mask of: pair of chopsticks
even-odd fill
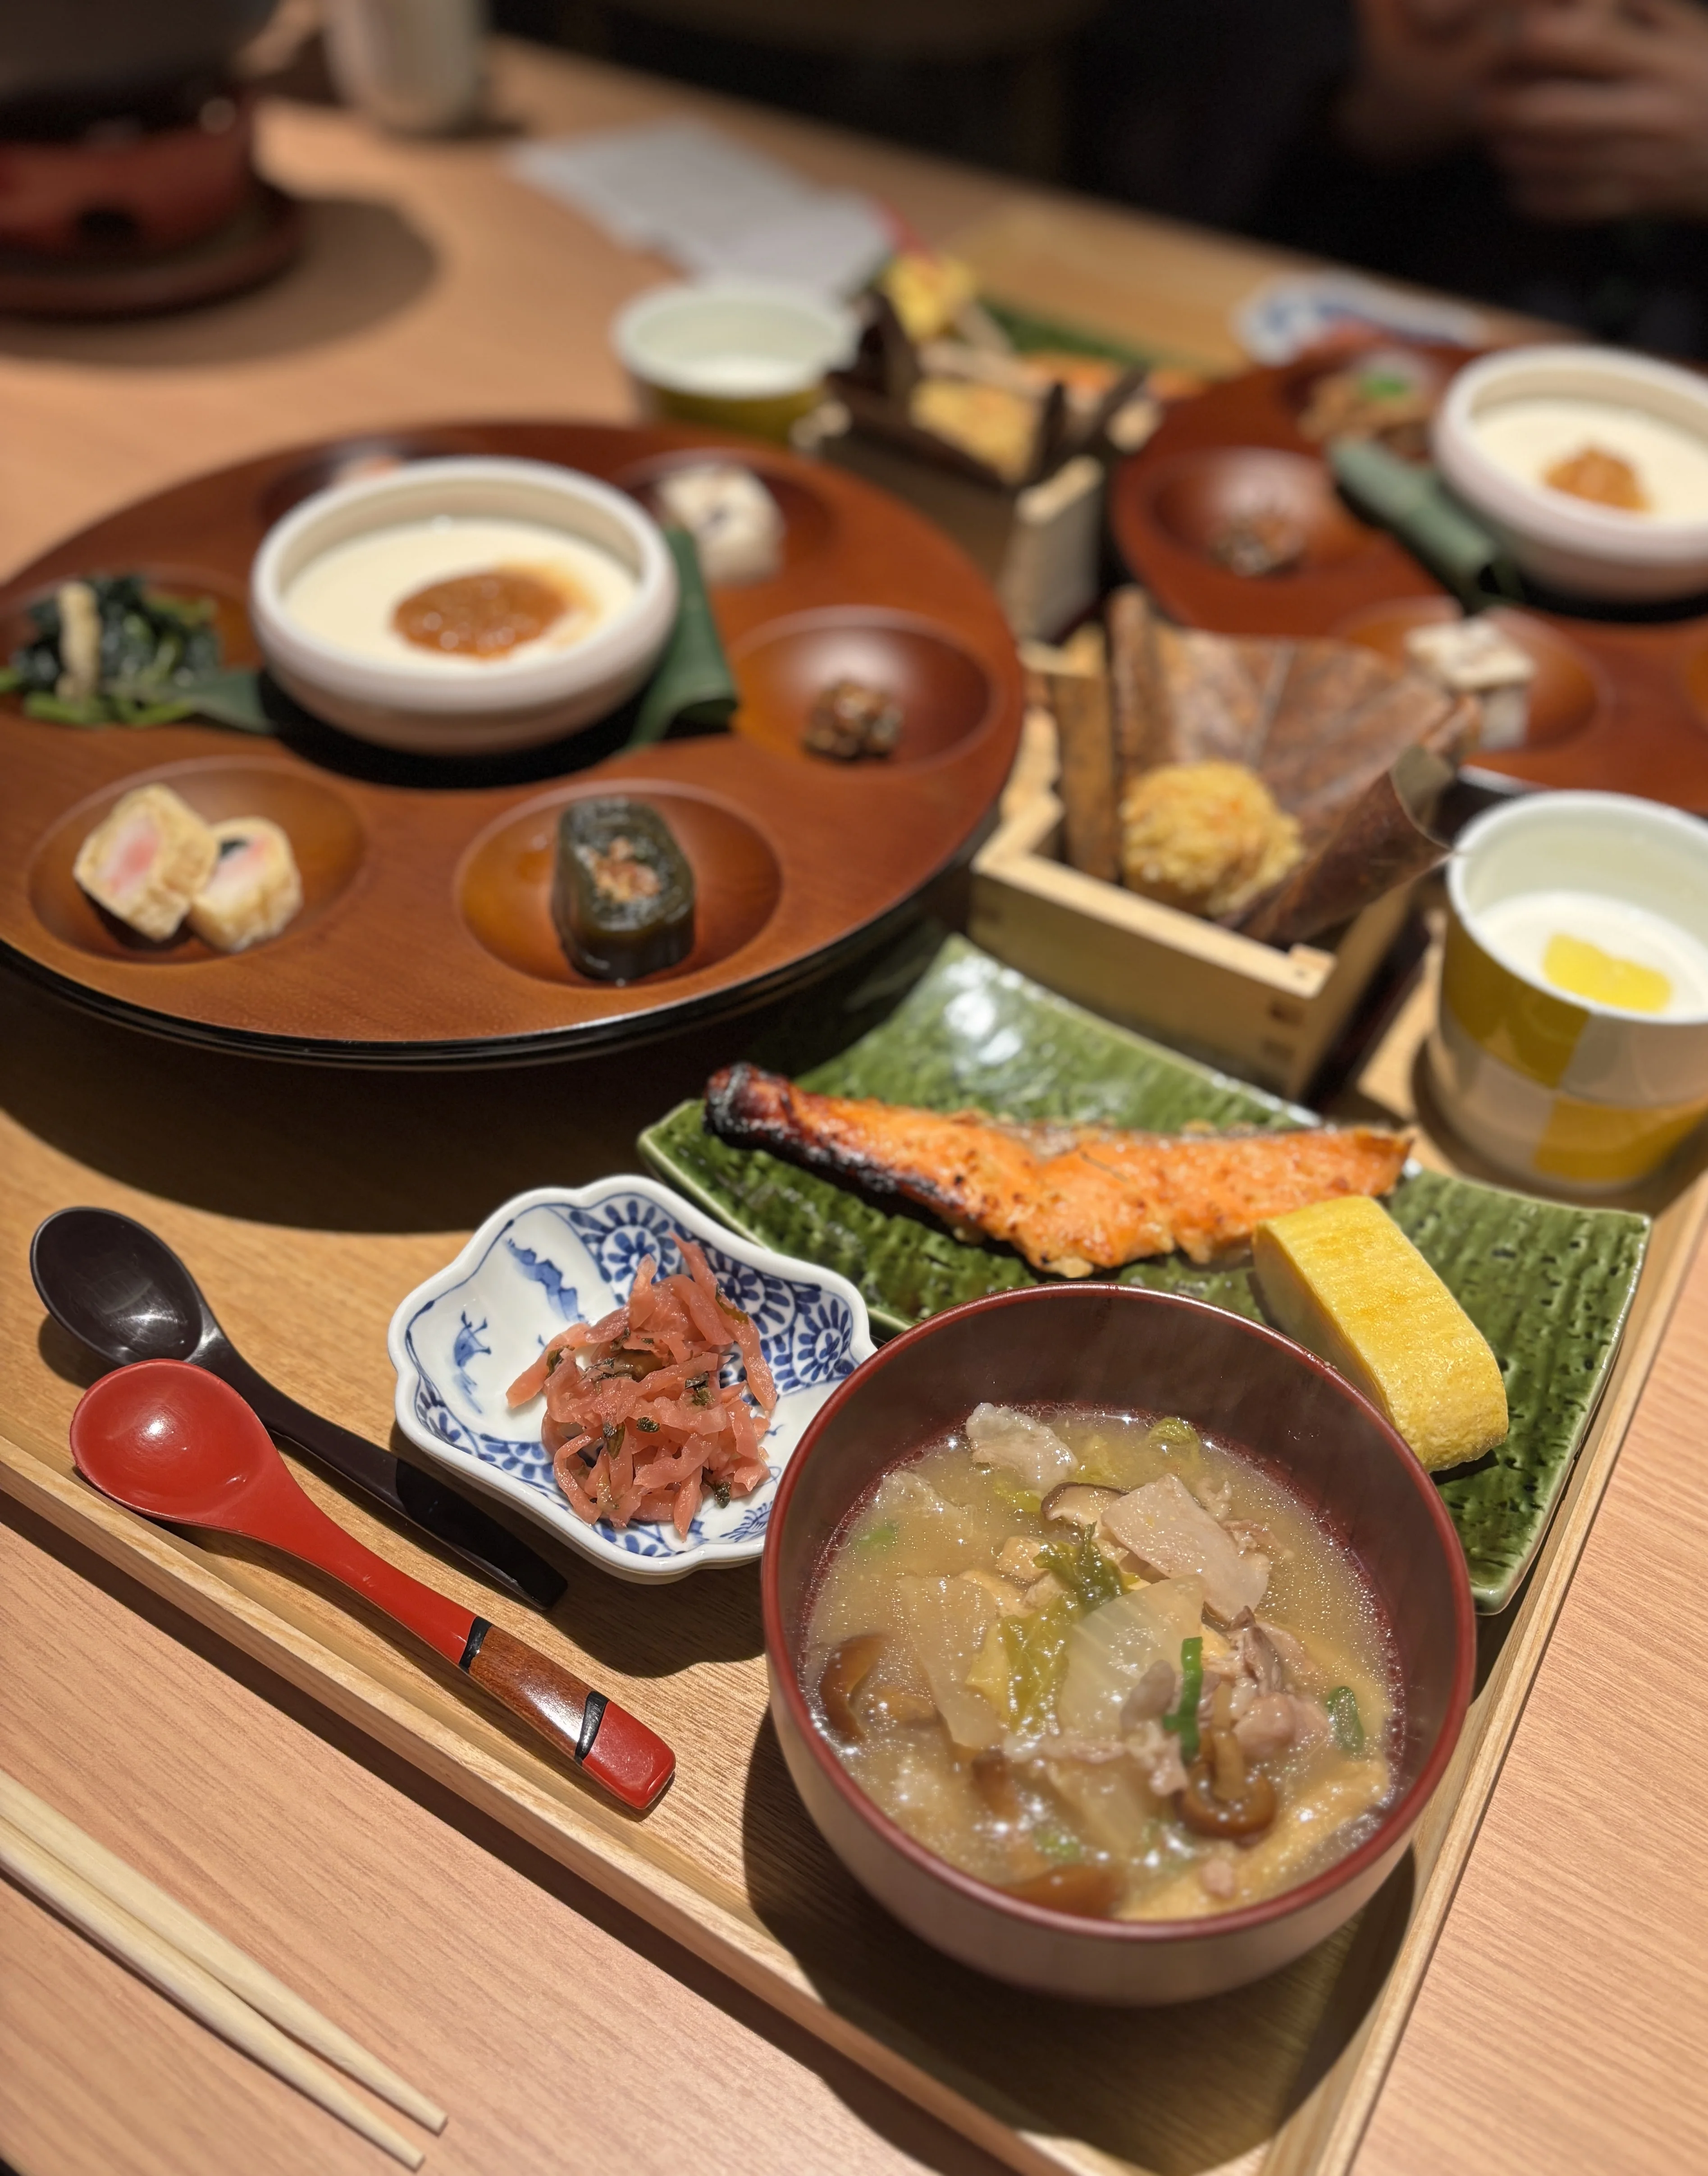
[[[0,1769],[0,1868],[208,2026],[412,2170],[421,2168],[422,2152],[370,2110],[306,2052],[309,2048],[436,2135],[446,2126],[446,2113],[231,1942]]]

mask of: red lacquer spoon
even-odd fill
[[[674,1773],[674,1754],[652,1731],[536,1649],[404,1573],[354,1539],[313,1504],[286,1466],[261,1421],[238,1393],[220,1379],[188,1363],[165,1359],[124,1366],[87,1390],[71,1419],[70,1444],[78,1470],[102,1493],[144,1515],[182,1526],[222,1530],[267,1543],[315,1566],[360,1593],[470,1675],[623,1803],[639,1810],[651,1805]]]

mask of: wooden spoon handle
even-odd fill
[[[648,1727],[537,1650],[484,1619],[476,1618],[460,1664],[471,1678],[564,1753],[621,1802],[639,1811],[650,1807],[672,1778],[675,1763],[672,1750]]]

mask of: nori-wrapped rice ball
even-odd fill
[[[623,983],[676,966],[693,950],[695,934],[695,885],[693,870],[666,824],[650,806],[635,800],[616,797],[572,802],[560,819],[552,899],[552,918],[566,955],[577,971],[596,979]]]

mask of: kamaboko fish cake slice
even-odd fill
[[[289,837],[278,824],[264,817],[228,819],[212,827],[219,853],[215,867],[189,908],[189,925],[204,941],[222,952],[235,952],[277,935],[299,911],[304,900],[302,883]]]
[[[91,899],[143,937],[160,942],[173,937],[213,870],[220,852],[214,830],[168,787],[153,783],[126,793],[107,817],[84,839],[73,863],[73,879]]]

